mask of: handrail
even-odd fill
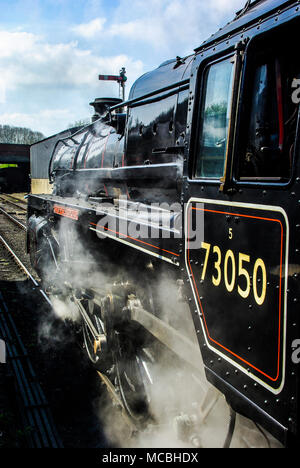
[[[157,94],[160,94],[171,89],[185,85],[189,83],[189,79],[185,79],[167,86],[143,95],[139,97],[128,100],[120,103],[114,106],[110,107],[110,111],[117,109],[122,107],[129,106],[144,99],[145,99],[149,98]]]

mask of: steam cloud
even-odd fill
[[[201,355],[198,349],[199,368],[193,368],[177,359],[170,350],[154,349],[148,351],[154,355],[153,362],[148,363],[147,371],[150,377],[145,380],[153,422],[141,431],[137,431],[117,402],[113,403],[108,392],[100,398],[97,409],[101,422],[104,426],[107,438],[112,446],[124,448],[167,448],[222,447],[226,438],[229,422],[229,408],[223,396],[206,381]],[[47,267],[46,275],[47,281],[57,278],[61,289],[60,294],[51,296],[53,304],[53,316],[41,321],[39,332],[40,342],[45,346],[65,346],[68,340],[64,333],[53,332],[56,320],[70,321],[80,324],[80,314],[68,295],[70,285],[74,288],[102,288],[104,292],[107,284],[111,283],[112,278],[108,272],[100,271],[95,264],[93,257],[88,254],[74,231],[72,231],[73,242],[64,242],[64,249],[69,250],[62,253],[62,258],[71,254],[76,258],[75,267],[65,272],[63,279],[55,264]],[[155,294],[161,306],[161,318],[196,344],[197,339],[188,308],[180,301],[178,284],[166,274],[161,276]],[[239,447],[256,446],[268,446],[270,441],[249,421],[238,415],[235,436],[231,445]],[[72,226],[68,220],[61,220],[59,239],[66,239]]]

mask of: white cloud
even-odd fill
[[[225,14],[233,12],[237,12],[239,10],[243,9],[246,3],[246,0],[229,0],[231,1],[225,0],[214,0],[213,5],[214,8],[218,15],[219,14]]]
[[[137,77],[143,73],[143,63],[124,54],[101,56],[87,49],[81,49],[76,41],[64,43],[51,44],[41,37],[31,33],[21,32],[11,32],[0,30],[0,39],[6,47],[0,48],[0,111],[1,123],[7,123],[14,125],[26,126],[49,134],[64,129],[70,122],[84,118],[92,112],[89,103],[97,97],[104,96],[118,96],[118,88],[116,83],[104,83],[98,81],[98,75],[112,73],[117,74],[122,66],[130,70],[129,87]],[[53,114],[48,110],[57,107],[57,100],[62,109],[53,109]],[[64,112],[63,105],[69,106]]]
[[[0,58],[11,57],[11,55],[16,53],[20,56],[28,50],[33,48],[37,40],[37,36],[31,33],[19,31],[13,32],[2,30],[0,32],[0,41],[1,45],[0,50]]]
[[[103,27],[106,21],[106,18],[95,18],[95,19],[87,23],[80,24],[75,26],[71,28],[71,30],[80,36],[84,38],[89,39],[93,38],[103,31]]]
[[[137,19],[133,21],[112,24],[105,33],[108,37],[112,36],[116,37],[119,36],[136,41],[140,41],[147,42],[155,46],[164,47],[168,42],[168,30],[165,30],[162,23],[154,21],[152,18],[145,18],[141,19]]]
[[[0,114],[1,122],[30,127],[42,131],[47,135],[65,128],[70,122],[84,118],[92,110],[88,104],[98,96],[118,96],[118,88],[116,83],[98,81],[98,74],[117,74],[123,65],[128,73],[127,92],[138,77],[144,72],[172,57],[190,53],[221,26],[234,17],[234,13],[244,6],[245,0],[215,0],[211,2],[204,0],[136,0],[120,0],[115,7],[97,14],[91,21],[67,27],[61,37],[69,37],[56,42],[53,36],[50,41],[44,36],[25,31],[20,28],[13,31],[0,30]],[[77,40],[70,40],[70,32],[73,38]],[[83,38],[85,46],[80,42]]]
[[[189,54],[213,33],[235,16],[235,12],[243,7],[246,0],[215,0],[211,2],[204,0],[147,0],[120,0],[119,7],[115,9],[114,14],[109,21],[102,18],[97,18],[89,23],[80,24],[71,29],[77,36],[92,40],[96,38],[102,42],[104,37],[106,41],[114,42],[124,48],[126,44],[136,44],[138,54],[141,45],[147,45],[155,49],[155,53],[164,53],[166,59],[179,55]]]
[[[205,0],[164,0],[163,2],[156,0],[148,0],[147,2],[139,0],[121,0],[119,9],[113,21],[103,32],[107,37],[122,37],[128,40],[134,40],[138,42],[148,43],[158,50],[173,50],[181,48],[187,51],[191,51],[210,35],[215,32],[228,21],[228,17],[234,18],[236,11],[244,6],[245,0],[216,0],[212,2]]]
[[[71,86],[90,85],[94,86],[97,81],[97,77],[99,73],[107,73],[118,72],[122,66],[129,66],[132,71],[133,75],[142,72],[143,65],[141,61],[134,61],[124,54],[103,57],[95,54],[88,50],[84,50],[80,49],[77,42],[50,44],[46,42],[38,36],[30,35],[30,41],[23,41],[23,35],[19,33],[13,33],[0,31],[0,38],[2,37],[4,43],[11,41],[11,48],[1,55],[1,47],[0,52],[1,86],[5,84],[7,89],[11,89],[21,85],[40,85]]]

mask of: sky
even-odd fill
[[[119,97],[118,83],[98,81],[98,74],[118,74],[121,68],[125,66],[127,74],[126,98],[134,81],[143,74],[154,69],[166,60],[189,54],[212,34],[234,18],[236,12],[245,6],[246,0],[127,0],[0,0],[0,124],[25,127],[41,132],[47,137],[65,129],[77,121],[91,119],[94,109],[88,104],[98,97]]]

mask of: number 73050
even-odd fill
[[[245,299],[249,297],[252,288],[256,303],[260,306],[264,303],[266,295],[267,283],[267,277],[265,263],[261,258],[256,259],[252,272],[252,278],[249,273],[251,261],[250,256],[239,252],[237,260],[236,257],[232,250],[227,250],[224,257],[219,246],[213,246],[210,244],[202,242],[201,248],[205,250],[205,255],[201,277],[201,280],[204,281],[206,277],[207,267],[211,252],[214,257],[214,273],[211,277],[212,284],[217,287],[221,284],[223,275],[225,286],[228,292],[233,292],[237,286],[238,295]],[[243,289],[238,283],[237,279],[242,277],[244,278],[243,285]],[[231,264],[231,270],[229,267]]]

